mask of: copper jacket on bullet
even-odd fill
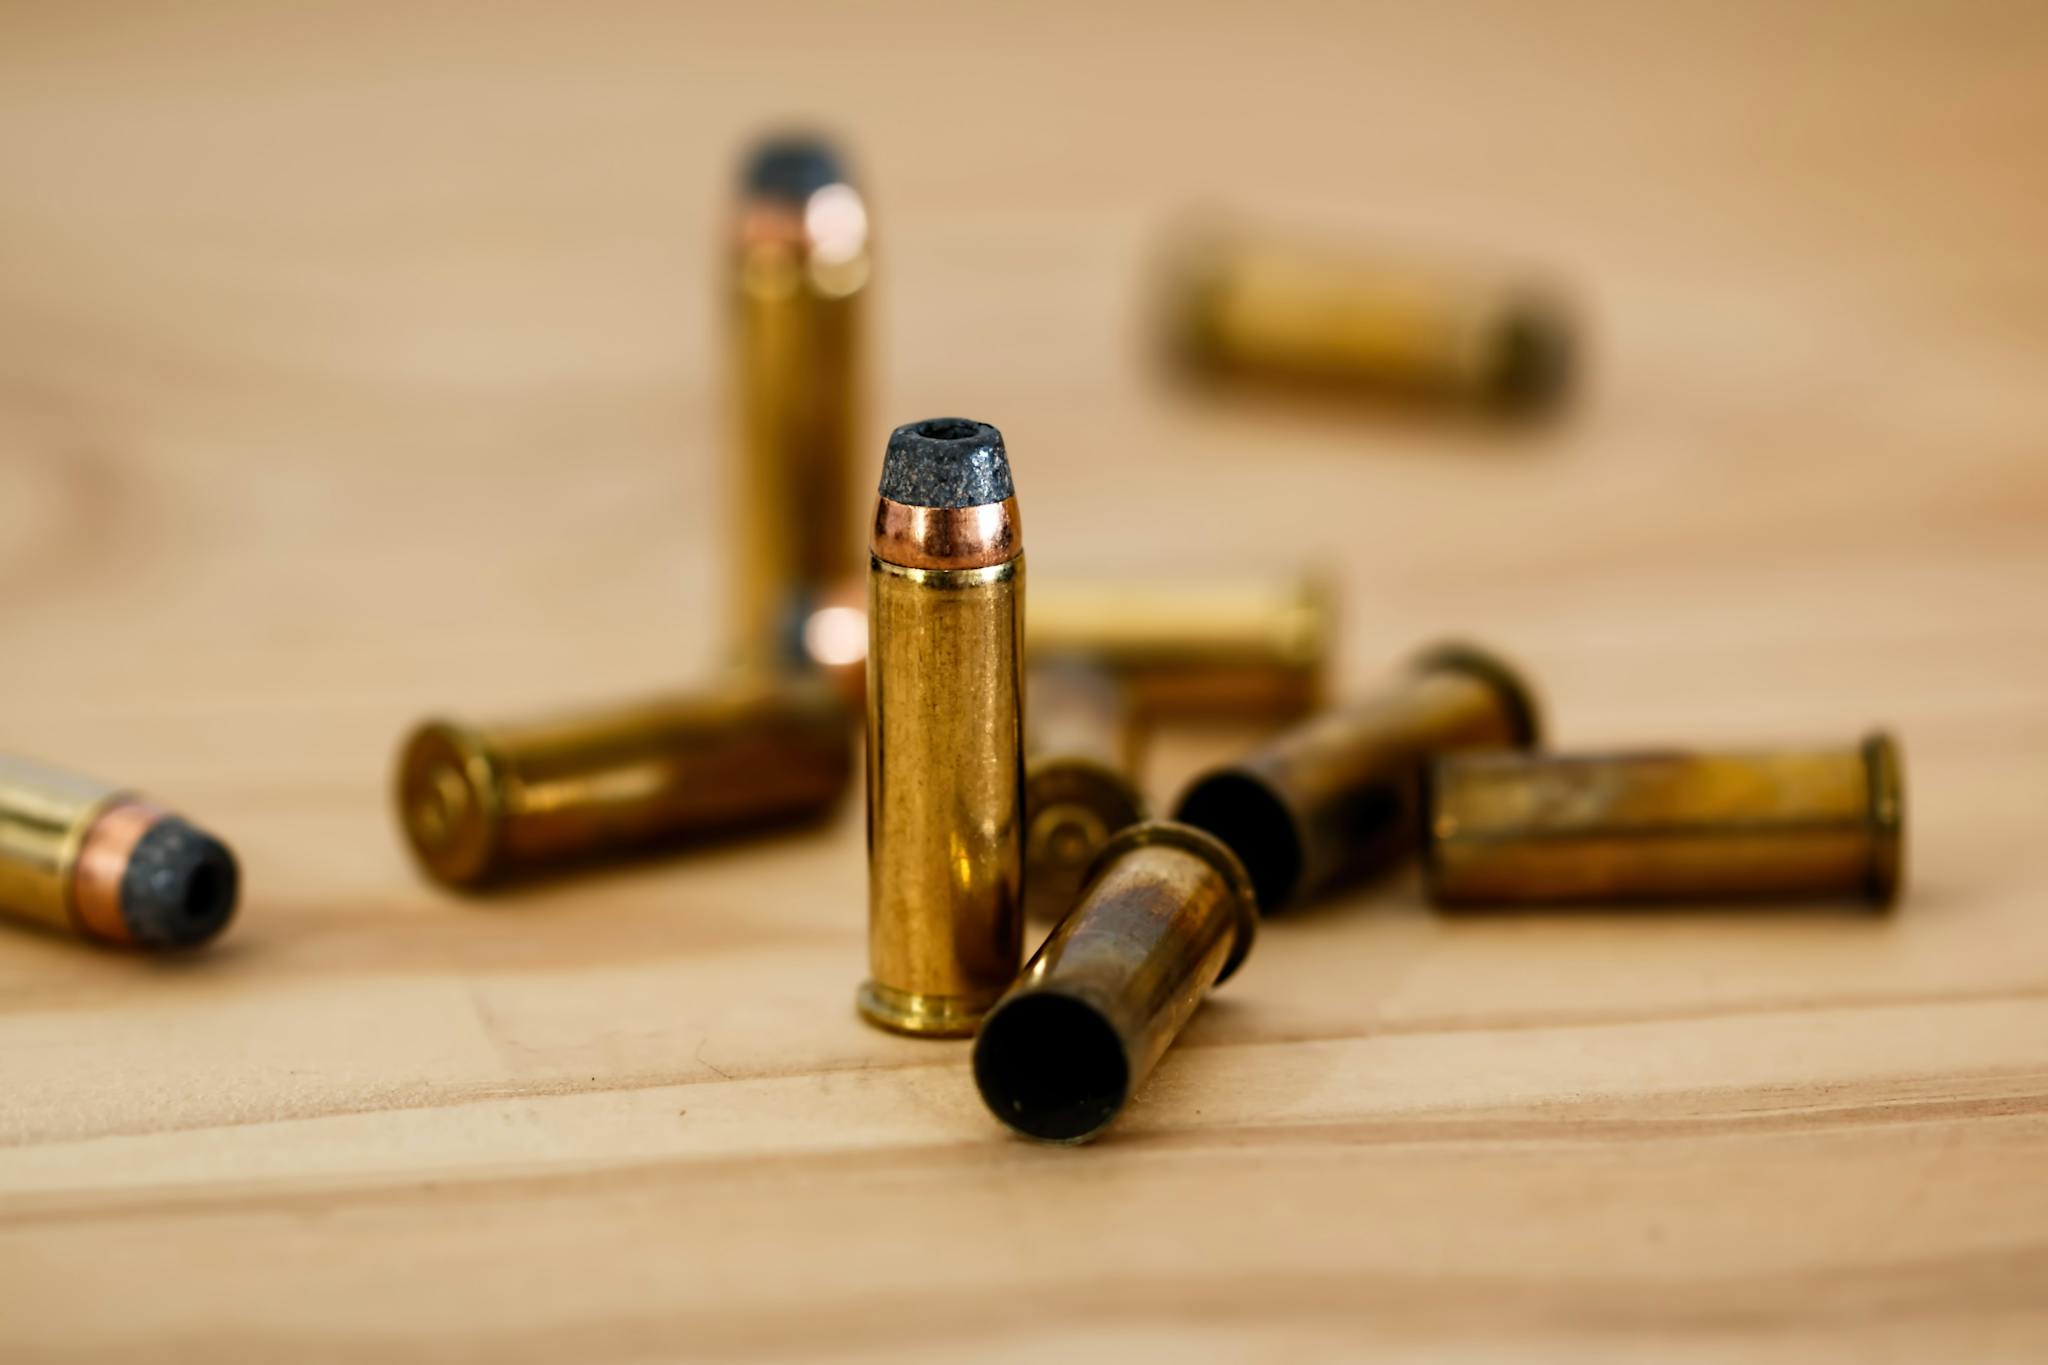
[[[736,660],[759,673],[786,668],[798,652],[798,633],[825,593],[860,569],[855,473],[862,361],[863,314],[871,267],[867,208],[835,148],[818,138],[781,136],[759,144],[745,169],[733,231],[734,337],[740,435],[734,505],[738,516],[734,619]]]
[[[1046,1141],[1079,1142],[1100,1133],[1133,1096],[1212,987],[1234,973],[1250,950],[1258,919],[1252,886],[1237,858],[1219,841],[1190,826],[1149,821],[1124,830],[1102,850],[1076,908],[1058,925],[982,1027],[973,1053],[976,1084],[993,1113],[1018,1131]]]
[[[1262,911],[1271,914],[1340,882],[1390,865],[1413,851],[1418,835],[1417,806],[1423,765],[1436,754],[1451,749],[1527,747],[1538,741],[1539,723],[1534,698],[1515,670],[1487,653],[1468,646],[1443,646],[1424,653],[1393,685],[1365,701],[1315,717],[1228,766],[1197,779],[1182,797],[1175,818],[1216,834],[1241,858],[1257,888]]]
[[[1145,818],[1145,802],[1134,775],[1140,731],[1126,688],[1104,671],[1073,660],[1030,669],[1027,684],[1027,723],[1025,875],[1026,907],[1031,918],[1055,922],[1073,906],[1087,871],[1102,846],[1118,831]]]
[[[841,798],[852,781],[852,714],[841,696],[823,679],[738,680],[698,694],[678,694],[518,723],[476,726],[442,719],[423,723],[405,742],[398,765],[396,799],[401,827],[422,870],[448,886],[465,887],[540,873],[666,843],[821,815]]]
[[[196,947],[216,937],[232,918],[239,895],[240,869],[225,844],[171,812],[110,784],[16,758],[0,756],[0,912],[105,944],[155,951]]]
[[[867,686],[870,974],[857,999],[868,1021],[905,1034],[968,1035],[1015,975],[1022,949],[1023,774],[1020,670],[1023,561],[1016,503],[1001,433],[984,423],[942,417],[897,428],[888,443],[871,541]]]
[[[1902,883],[1903,782],[1897,746],[1878,733],[1855,747],[1734,753],[1652,752],[1564,755],[1480,754],[1446,756],[1435,764],[1429,786],[1425,875],[1433,899],[1444,905],[1829,897],[1861,899],[1879,908],[1892,904]]]

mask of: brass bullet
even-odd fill
[[[871,271],[867,206],[834,148],[818,138],[782,137],[760,143],[745,168],[733,230],[734,326],[741,464],[734,503],[740,509],[734,630],[737,662],[758,673],[789,667],[803,622],[829,588],[860,571],[855,475],[865,299]]]
[[[217,937],[233,916],[239,893],[239,866],[225,844],[171,812],[115,786],[13,757],[0,756],[0,911],[99,943],[159,952],[197,947]]]
[[[1539,718],[1533,695],[1512,666],[1471,646],[1449,645],[1426,651],[1390,687],[1364,701],[1311,719],[1231,765],[1198,778],[1182,796],[1175,818],[1216,834],[1246,866],[1266,914],[1283,910],[1340,882],[1386,868],[1413,850],[1418,833],[1418,791],[1424,764],[1436,754],[1451,749],[1529,747],[1539,740]]]
[[[888,441],[870,545],[867,734],[870,977],[857,994],[859,1010],[870,1022],[898,1032],[932,1036],[968,1035],[1015,975],[1022,951],[1023,784],[1021,691],[1023,555],[1011,473],[1000,431],[981,422],[940,418],[898,427]]]
[[[1667,751],[1580,755],[1458,754],[1437,761],[1429,783],[1425,877],[1431,896],[1440,905],[1774,898],[1858,898],[1880,909],[1892,905],[1902,884],[1903,788],[1900,754],[1890,736],[1879,733],[1852,747],[1734,753]]]
[[[1145,802],[1134,775],[1141,734],[1124,687],[1105,672],[1072,660],[1030,670],[1027,683],[1025,807],[1026,821],[1024,882],[1027,912],[1032,919],[1055,922],[1072,908],[1090,864],[1113,834],[1145,818]]]
[[[1306,714],[1322,703],[1334,634],[1334,593],[1319,574],[1200,574],[1171,578],[1109,572],[1085,577],[1035,579],[1025,636],[1028,668],[1081,666],[1107,673],[1123,687],[1137,719],[1284,721]],[[844,588],[826,598],[803,625],[801,654],[804,664],[839,678],[850,696],[864,688],[865,624],[860,591]]]
[[[1127,828],[1101,851],[1080,903],[1054,930],[982,1026],[974,1048],[974,1073],[982,1097],[998,1118],[1028,1136],[1052,1142],[1083,1142],[1102,1131],[1136,1092],[1212,987],[1236,972],[1251,948],[1258,916],[1251,884],[1237,858],[1219,840],[1185,825],[1155,820]]]
[[[429,720],[412,733],[401,751],[395,784],[401,827],[423,872],[448,886],[465,889],[680,840],[820,816],[841,798],[852,778],[852,714],[836,691],[820,678],[740,680],[701,694],[670,695],[513,724],[471,725],[449,720]]]
[[[1324,389],[1346,389],[1509,412],[1534,410],[1558,399],[1569,381],[1573,343],[1571,316],[1550,289],[1540,285],[1422,263],[1368,250],[1340,250],[1228,230],[1183,241],[1169,259],[1166,315],[1168,346],[1181,363],[1198,372]]]

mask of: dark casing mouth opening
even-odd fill
[[[1018,995],[1000,1006],[984,1023],[974,1046],[973,1066],[978,1089],[993,1114],[1026,1136],[1052,1142],[1079,1142],[1100,1133],[1123,1107],[1130,1090],[1130,1068],[1119,1033],[1096,1008],[1072,996],[1049,991]]]
[[[1282,801],[1263,783],[1244,773],[1225,771],[1202,779],[1185,794],[1173,818],[1217,837],[1237,856],[1251,880],[1263,914],[1285,908],[1298,888],[1304,863],[1301,843],[1292,816]]]

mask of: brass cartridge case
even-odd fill
[[[1266,914],[1280,911],[1333,885],[1390,866],[1413,850],[1418,832],[1419,789],[1424,765],[1434,754],[1453,749],[1527,747],[1539,741],[1539,717],[1533,695],[1513,667],[1471,646],[1449,645],[1427,650],[1388,688],[1367,700],[1311,719],[1231,765],[1198,778],[1182,796],[1175,817],[1220,837],[1245,864]]]
[[[834,688],[819,678],[739,680],[702,694],[673,695],[517,723],[474,725],[448,720],[425,721],[407,738],[396,769],[396,802],[400,824],[421,870],[447,886],[469,888],[682,840],[819,816],[840,800],[852,780],[852,713]]]
[[[1573,347],[1571,315],[1548,287],[1363,251],[1331,249],[1243,233],[1222,233],[1183,241],[1169,261],[1166,318],[1169,348],[1182,363],[1198,372],[1324,389],[1351,390],[1507,412],[1533,410],[1554,401],[1568,384]]]
[[[829,587],[859,573],[859,518],[854,471],[859,418],[864,302],[871,271],[867,208],[836,151],[822,140],[775,138],[758,145],[744,173],[733,231],[734,339],[740,432],[737,495],[739,542],[734,609],[735,655],[741,666],[762,673],[787,668],[794,658],[803,621]]]
[[[1875,733],[1855,747],[1739,753],[1648,752],[1574,755],[1459,754],[1437,760],[1429,783],[1425,877],[1431,896],[1440,905],[1780,898],[1848,898],[1887,908],[1896,899],[1903,877],[1903,778],[1898,748],[1889,736]]]
[[[1116,832],[1145,818],[1145,800],[1134,775],[1141,734],[1125,690],[1105,672],[1073,661],[1030,669],[1027,683],[1025,801],[1025,889],[1027,914],[1034,919],[1054,922],[1072,909],[1094,857]]]
[[[239,894],[239,868],[224,844],[171,812],[109,784],[20,759],[0,755],[0,912],[101,943],[154,951],[194,948],[215,938],[231,920]]]
[[[1174,580],[1119,574],[1053,581],[1036,587],[1027,628],[1027,649],[1032,665],[1076,658],[1111,674],[1125,684],[1136,712],[1144,718],[1286,720],[1308,713],[1322,703],[1334,634],[1334,593],[1322,575],[1193,576]]]
[[[1219,840],[1189,827],[1161,821],[1129,827],[1102,849],[1079,904],[1051,933],[1016,983],[983,1023],[973,1053],[979,1091],[995,1115],[1023,1134],[1049,1142],[1082,1142],[1102,1131],[1138,1089],[1212,987],[1236,972],[1251,948],[1258,917],[1252,887],[1239,861]]]
[[[1322,574],[1191,575],[1173,579],[1107,573],[1034,582],[1026,632],[1027,667],[1079,667],[1107,673],[1124,689],[1137,720],[1286,721],[1310,712],[1322,703],[1334,639],[1334,593]],[[801,663],[836,678],[848,695],[858,698],[865,686],[865,610],[858,587],[842,586],[811,613],[802,630]]]
[[[870,977],[858,992],[858,1009],[871,1022],[896,1032],[931,1036],[968,1035],[1014,977],[1022,950],[1023,784],[1021,686],[1023,561],[1016,504],[1000,432],[989,425],[958,419],[935,419],[898,428],[890,437],[871,543],[867,716]]]

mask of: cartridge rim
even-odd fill
[[[927,994],[898,990],[870,979],[862,983],[856,998],[857,1011],[867,1020],[889,1031],[913,1037],[971,1037],[1000,997],[981,998]]]
[[[1899,745],[1888,732],[1877,731],[1867,735],[1862,745],[1870,787],[1870,814],[1872,829],[1871,858],[1866,890],[1874,909],[1888,910],[1896,904],[1904,879],[1903,823],[1904,819],[1903,766]]]
[[[1231,890],[1236,914],[1236,928],[1231,951],[1216,979],[1217,986],[1230,978],[1250,953],[1260,919],[1255,885],[1242,862],[1225,842],[1200,828],[1173,820],[1149,820],[1127,827],[1105,844],[1091,864],[1083,882],[1082,899],[1098,877],[1129,850],[1144,847],[1171,847],[1190,853],[1210,864]]]
[[[1537,748],[1543,740],[1542,709],[1535,693],[1519,670],[1493,651],[1468,641],[1454,640],[1431,645],[1416,656],[1411,666],[1418,672],[1448,671],[1461,672],[1480,680],[1496,692],[1507,714],[1516,748]]]
[[[474,885],[489,876],[497,854],[497,831],[503,815],[497,760],[479,733],[458,723],[439,719],[422,723],[406,741],[399,764],[396,791],[399,818],[409,846],[422,869],[444,884],[460,887]]]

